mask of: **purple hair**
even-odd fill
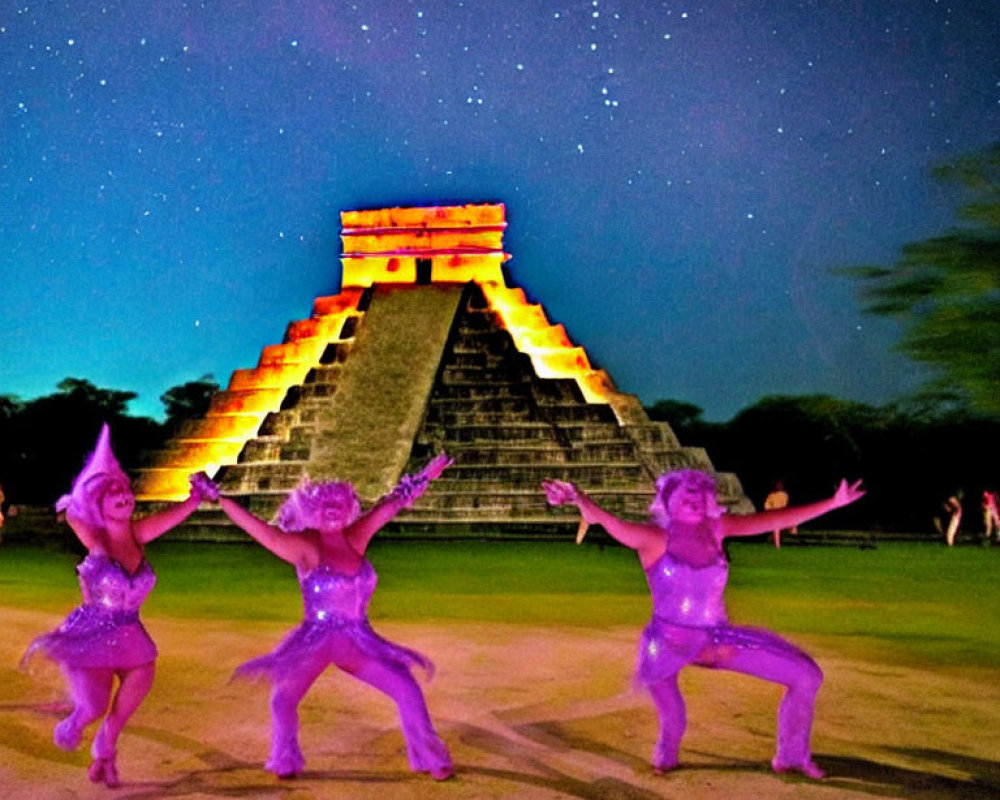
[[[358,518],[361,512],[361,503],[351,483],[339,481],[313,482],[305,474],[296,488],[291,491],[276,513],[272,523],[285,532],[299,532],[320,527],[320,515],[325,508],[332,505],[343,509],[342,526],[346,527]]]
[[[660,475],[656,481],[656,495],[649,508],[649,512],[657,526],[667,529],[670,523],[668,508],[670,497],[677,488],[686,485],[701,491],[706,495],[706,515],[711,520],[718,520],[727,510],[717,502],[717,482],[711,474],[696,469],[680,469]]]

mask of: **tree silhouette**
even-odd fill
[[[861,282],[860,294],[869,313],[897,318],[904,328],[899,348],[909,356],[932,366],[940,377],[930,389],[954,393],[980,411],[1000,418],[1000,231],[1000,142],[983,151],[935,168],[932,173],[940,182],[958,187],[967,199],[956,213],[963,224],[943,235],[905,245],[897,262],[889,267],[867,265],[839,270]]]
[[[135,392],[100,388],[85,379],[66,377],[57,386],[61,395],[70,402],[85,407],[90,407],[105,415],[113,417],[126,415],[129,402],[138,396]]]
[[[0,472],[10,500],[20,503],[49,505],[68,488],[93,446],[102,423],[107,422],[112,426],[116,454],[126,471],[138,465],[143,451],[159,446],[162,440],[161,426],[151,419],[127,416],[128,403],[137,396],[134,392],[100,388],[85,379],[69,377],[57,384],[58,392],[28,401],[20,401],[7,395],[0,404],[12,416],[4,419],[4,446],[0,456]]]
[[[817,525],[917,532],[933,537],[931,518],[944,498],[961,486],[970,502],[977,502],[983,488],[997,488],[995,454],[1000,446],[1000,419],[974,414],[966,408],[928,407],[906,403],[879,407],[823,395],[763,397],[725,423],[705,423],[677,435],[684,445],[705,446],[717,470],[736,473],[748,497],[759,507],[774,480],[783,479],[794,504],[827,496],[842,477],[863,479],[869,494],[861,502],[840,510]],[[648,408],[651,418],[657,409],[667,412],[697,408],[672,401],[659,401]],[[965,534],[981,530],[977,515],[967,506],[967,521],[962,523]],[[666,421],[681,420],[691,415],[682,413]]]
[[[708,430],[712,429],[712,424],[703,419],[703,409],[695,404],[669,399],[661,399],[645,409],[651,420],[666,422],[677,436],[686,444],[701,444]]]
[[[159,399],[164,405],[166,416],[166,425],[168,429],[175,430],[180,422],[187,419],[194,419],[202,417],[208,410],[213,396],[219,389],[219,384],[215,382],[211,374],[206,374],[195,380],[168,389]]]

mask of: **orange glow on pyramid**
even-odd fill
[[[136,499],[143,501],[162,501],[182,499],[188,495],[188,475],[202,470],[212,476],[221,466],[235,464],[245,444],[255,437],[268,414],[279,410],[288,390],[303,383],[311,369],[319,363],[328,345],[339,340],[347,318],[360,315],[356,310],[361,294],[361,290],[349,290],[335,296],[316,298],[312,317],[290,324],[283,343],[264,347],[256,368],[235,370],[226,389],[215,396],[205,418],[188,423],[180,435],[172,439],[154,467],[141,473],[136,486]]]
[[[520,351],[528,354],[539,377],[546,378],[566,378],[576,380],[587,402],[596,403],[609,403],[619,394],[606,371],[593,369],[584,349],[571,343],[562,325],[550,325],[542,306],[528,302],[522,289],[489,284],[482,287],[491,309],[497,313]]]
[[[621,421],[635,399],[618,391],[605,371],[593,368],[584,349],[571,341],[562,325],[551,325],[541,305],[528,302],[523,289],[506,286],[501,266],[510,256],[503,251],[502,237],[507,225],[503,204],[446,207],[380,209],[342,212],[342,290],[337,294],[315,298],[311,317],[290,323],[282,343],[265,346],[256,367],[234,370],[226,389],[216,394],[205,417],[185,425],[150,469],[143,470],[136,484],[136,498],[143,501],[181,500],[188,495],[188,474],[202,470],[213,476],[220,467],[235,464],[247,443],[256,438],[267,415],[279,411],[290,388],[302,386],[311,370],[321,365],[330,344],[350,340],[364,312],[358,309],[365,289],[375,284],[479,283],[489,307],[510,334],[518,350],[528,355],[539,378],[575,379],[586,402],[610,404]]]

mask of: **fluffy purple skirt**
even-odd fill
[[[82,605],[73,610],[58,628],[33,640],[22,659],[23,666],[39,652],[65,667],[129,669],[151,662],[157,657],[157,648],[139,618],[138,612],[108,611],[93,605]]]
[[[428,678],[433,676],[434,666],[430,659],[416,651],[389,641],[375,633],[367,619],[353,620],[306,621],[291,631],[274,650],[266,655],[241,664],[234,672],[233,679],[266,679],[278,684],[287,677],[295,674],[306,664],[315,664],[317,659],[335,663],[352,654],[352,649],[360,650],[364,655],[380,662],[410,669],[416,665],[424,670]]]

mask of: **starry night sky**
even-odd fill
[[[131,412],[161,417],[160,393],[210,372],[224,386],[234,369],[255,366],[263,346],[281,341],[287,322],[309,316],[313,298],[339,290],[339,212],[346,209],[479,202],[505,202],[510,274],[619,384],[648,403],[667,397],[697,404],[719,421],[767,394],[827,393],[873,403],[885,403],[913,387],[920,371],[890,351],[898,333],[891,323],[862,315],[850,282],[829,272],[838,264],[891,263],[902,243],[940,233],[953,224],[956,196],[928,179],[929,166],[1000,140],[1000,3],[924,0],[647,2],[643,0],[383,0],[155,0],[13,0],[0,6],[0,392],[28,399],[53,392],[67,375],[139,394]]]

